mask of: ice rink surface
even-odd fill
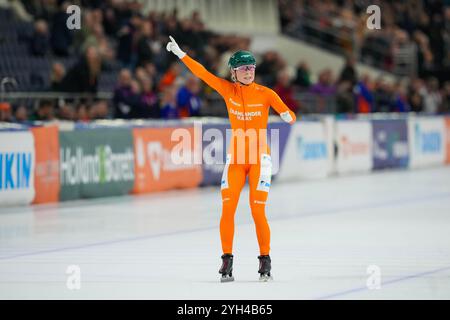
[[[274,282],[258,283],[258,245],[248,203],[248,189],[243,190],[237,212],[234,247],[234,274],[236,282],[220,284],[218,272],[221,252],[219,228],[221,205],[219,188],[194,189],[154,194],[69,202],[60,204],[10,208],[0,208],[0,299],[286,299],[450,299],[450,166],[410,171],[390,171],[354,176],[337,177],[321,180],[286,183],[274,182],[269,195],[267,214],[272,234],[271,253]],[[75,274],[66,272],[71,265],[80,267],[80,290],[70,290],[67,286]],[[370,265],[379,268],[380,289],[369,289],[368,283],[376,286],[376,274],[367,273]]]

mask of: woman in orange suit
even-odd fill
[[[260,250],[259,261],[259,271],[261,281],[267,281],[271,279],[270,238],[270,231],[265,212],[265,207],[271,182],[272,166],[269,148],[268,149],[266,132],[270,106],[274,108],[285,122],[292,124],[297,120],[295,114],[288,108],[274,91],[264,86],[254,83],[256,63],[254,56],[249,52],[240,50],[234,53],[229,60],[228,64],[233,82],[217,77],[209,72],[200,64],[183,52],[171,35],[166,49],[174,54],[197,76],[218,92],[223,98],[226,104],[232,131],[230,148],[227,154],[227,158],[221,181],[222,209],[222,214],[220,222],[220,233],[223,253],[222,257],[222,265],[219,272],[222,276],[221,281],[226,282],[235,280],[232,274],[233,264],[233,256],[232,249],[234,233],[234,217],[241,191],[245,183],[246,177],[249,176],[250,202],[252,216],[255,223],[258,242]]]

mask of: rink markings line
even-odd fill
[[[450,270],[450,266],[423,272],[412,274],[413,275],[404,276],[387,281],[382,281],[380,290],[382,290],[385,286],[412,279],[418,279],[424,276],[433,274],[448,270]],[[313,299],[318,300],[323,300],[332,299],[337,297],[341,297],[347,295],[358,292],[367,291],[380,291],[378,290],[371,290],[366,286],[364,286],[337,292],[323,296],[318,297]]]
[[[419,202],[428,201],[443,197],[449,197],[450,193],[441,193],[439,194],[429,195],[420,197],[397,199],[383,202],[362,204],[355,206],[350,206],[338,208],[329,208],[314,210],[307,213],[295,216],[288,216],[276,218],[272,218],[271,221],[279,221],[299,219],[320,215],[324,215],[346,213],[366,209],[370,209],[400,205],[406,205]],[[31,256],[59,252],[109,245],[134,241],[145,240],[162,237],[206,231],[212,230],[218,228],[218,226],[210,226],[201,228],[157,234],[145,235],[134,237],[113,240],[109,240],[98,242],[78,245],[59,248],[49,249],[16,254],[4,256],[0,256],[0,260],[5,260],[28,256]],[[253,224],[253,220],[239,225],[246,225]]]

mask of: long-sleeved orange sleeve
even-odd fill
[[[275,110],[275,111],[281,115],[286,112],[290,112],[289,113],[293,120],[289,123],[294,123],[296,120],[296,116],[294,112],[290,110],[288,106],[283,102],[276,92],[270,89],[269,92],[269,100],[270,104]]]
[[[228,90],[232,85],[229,81],[216,76],[211,73],[202,65],[187,55],[180,60],[190,69],[192,73],[198,77],[223,96],[225,96]]]

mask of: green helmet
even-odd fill
[[[256,65],[256,61],[252,53],[247,51],[241,50],[239,50],[232,55],[229,60],[228,63],[229,68],[236,68],[243,65]]]

